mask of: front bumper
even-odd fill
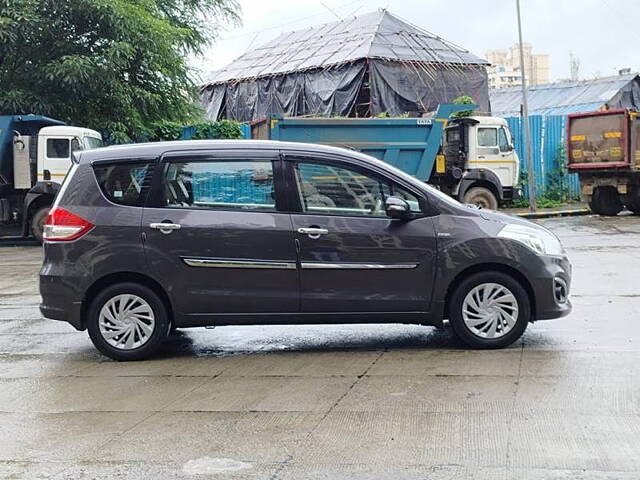
[[[543,269],[531,282],[535,300],[535,320],[544,320],[565,317],[572,311],[572,305],[569,297],[570,293],[572,267],[566,256],[543,256],[541,258],[543,265]]]

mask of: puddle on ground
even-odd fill
[[[220,458],[204,457],[202,458],[190,460],[184,464],[182,471],[187,475],[208,475],[231,472],[251,468],[252,464],[227,458]]]

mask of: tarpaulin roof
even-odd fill
[[[634,73],[583,81],[565,81],[527,87],[528,110],[531,115],[563,115],[597,110],[606,104],[610,108],[640,108],[640,78],[637,73]],[[520,115],[520,106],[522,102],[522,87],[509,87],[507,88],[493,89],[489,91],[492,114],[496,116],[509,117]]]
[[[384,9],[374,12],[314,27],[282,34],[270,42],[243,55],[221,70],[214,72],[209,76],[205,85],[263,77],[327,67],[355,61],[365,58],[382,59],[403,62],[416,62],[461,65],[488,65],[487,61],[475,56],[468,51],[396,17]]]

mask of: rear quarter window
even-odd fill
[[[149,189],[153,164],[149,162],[132,162],[130,163],[107,164],[94,166],[94,170],[99,187],[106,198],[112,202],[117,204],[131,206],[143,206]]]

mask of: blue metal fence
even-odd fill
[[[530,115],[529,120],[532,143],[532,152],[537,192],[541,194],[547,192],[554,179],[554,174],[565,165],[566,125],[567,117],[563,115]],[[513,136],[515,147],[521,162],[521,171],[527,171],[527,164],[526,149],[524,145],[523,121],[521,117],[508,117],[506,119]],[[566,174],[565,181],[570,196],[580,196],[580,187],[577,174]]]

